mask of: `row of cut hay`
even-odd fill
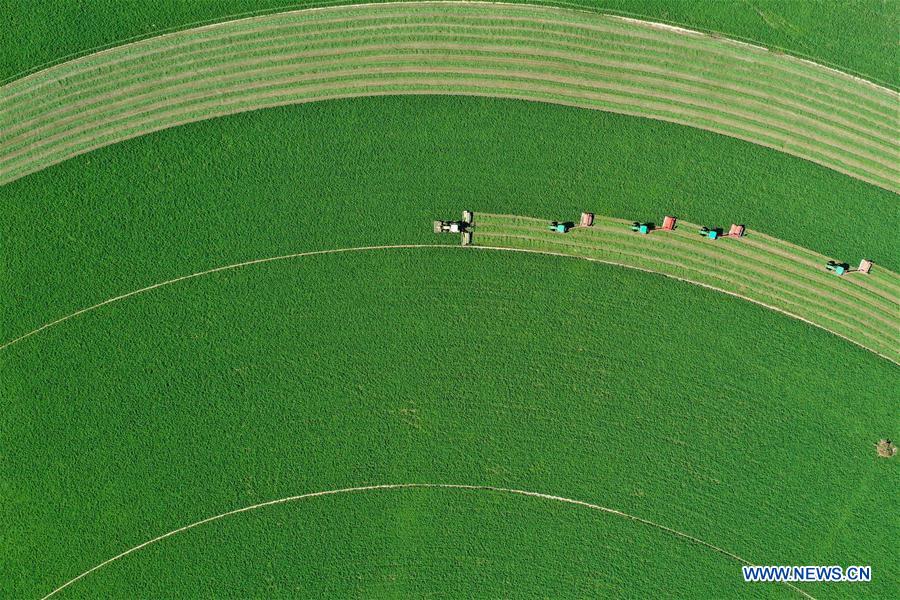
[[[770,297],[781,297],[784,302],[792,307],[812,311],[818,318],[840,321],[854,327],[862,334],[876,333],[883,336],[891,336],[891,321],[869,308],[860,305],[855,311],[836,303],[834,297],[812,286],[799,284],[795,286],[788,285],[791,281],[781,278],[772,281],[768,276],[773,273],[765,267],[759,268],[748,261],[728,260],[702,248],[684,246],[664,249],[656,248],[649,255],[640,242],[631,237],[620,239],[617,244],[604,239],[602,245],[604,250],[627,254],[635,258],[645,258],[655,256],[658,264],[690,270],[709,278],[753,288],[760,294]],[[530,228],[521,228],[506,227],[503,232],[506,237],[535,242],[547,243],[572,250],[594,250],[597,242],[589,243],[575,241],[573,236],[564,242],[552,234]],[[874,319],[876,331],[867,325],[869,319]],[[816,302],[810,302],[808,296],[816,293]]]
[[[575,230],[571,238],[589,237],[592,243],[609,248],[618,245],[644,250],[648,248],[660,256],[698,257],[705,265],[714,264],[720,267],[730,267],[741,277],[753,275],[764,285],[775,283],[780,292],[791,293],[795,286],[803,289],[803,297],[812,292],[817,305],[827,305],[837,312],[844,311],[850,318],[863,312],[887,333],[894,331],[896,321],[895,316],[898,307],[896,298],[889,299],[862,288],[860,284],[865,283],[866,277],[837,278],[824,270],[825,257],[814,265],[795,264],[784,256],[773,256],[764,248],[747,244],[754,236],[738,241],[724,240],[717,244],[696,236],[693,226],[684,223],[676,232],[660,233],[648,237],[634,235],[624,221],[602,218],[592,228]],[[505,232],[540,237],[555,243],[562,243],[560,237],[547,232],[540,221],[517,223],[508,219],[500,225]],[[487,216],[488,223],[496,217]]]
[[[683,222],[674,232],[659,232],[646,236],[634,235],[624,221],[599,216],[593,228],[577,228],[564,236],[546,231],[547,221],[506,215],[478,214],[475,244],[528,249],[596,259],[651,271],[720,289],[777,309],[810,322],[852,341],[897,363],[900,359],[897,319],[899,305],[897,296],[888,297],[869,288],[870,279],[864,275],[852,275],[838,278],[824,270],[825,257],[814,263],[808,260],[810,253],[797,254],[796,259],[763,236],[750,231],[744,239],[725,239],[713,242],[696,235],[696,226]],[[897,274],[881,269],[878,277],[896,287],[900,279]]]
[[[643,67],[668,76],[696,71],[705,76],[698,79],[714,86],[725,86],[738,92],[773,102],[790,98],[792,107],[811,111],[819,117],[832,119],[850,128],[857,127],[862,120],[872,127],[863,129],[866,133],[893,142],[892,138],[881,135],[879,123],[892,116],[888,113],[878,113],[873,121],[864,117],[865,108],[855,104],[850,106],[850,120],[840,118],[844,96],[826,96],[825,103],[819,104],[814,96],[818,88],[803,93],[792,79],[787,85],[771,86],[771,80],[759,79],[764,73],[750,72],[750,81],[730,77],[735,71],[746,67],[746,61],[735,65],[699,64],[693,57],[641,46],[626,38],[593,38],[585,35],[569,34],[561,38],[545,28],[538,30],[521,26],[480,25],[454,26],[446,22],[409,24],[405,22],[372,25],[365,23],[344,23],[338,28],[321,31],[289,30],[273,30],[265,38],[253,37],[247,40],[230,37],[214,42],[208,40],[198,48],[183,49],[177,57],[166,57],[166,52],[134,52],[121,63],[114,61],[93,71],[73,73],[64,78],[67,89],[63,94],[41,95],[42,86],[36,83],[19,103],[17,117],[23,119],[31,112],[41,112],[50,101],[64,101],[68,108],[80,107],[79,96],[95,96],[112,90],[122,96],[131,90],[122,86],[130,81],[149,80],[143,87],[156,83],[160,71],[169,71],[175,58],[181,67],[191,67],[190,75],[196,75],[198,70],[226,62],[245,64],[247,59],[270,60],[274,55],[298,57],[297,51],[318,46],[335,48],[335,42],[365,45],[394,38],[398,43],[410,36],[403,30],[431,28],[430,41],[474,38],[473,32],[483,31],[488,39],[527,44],[536,42],[548,48],[577,49],[602,58],[619,57],[630,61],[647,56],[654,62]],[[22,98],[22,91],[7,94],[7,100]],[[18,123],[12,130],[22,128],[30,122],[26,120]]]
[[[537,100],[656,118],[707,129],[788,152],[895,191],[898,187],[896,124],[889,116],[896,94],[802,62],[742,47],[712,37],[678,34],[598,15],[549,8],[478,4],[417,4],[358,6],[296,12],[232,22],[154,38],[53,67],[0,88],[0,182],[6,182],[94,148],[181,123],[258,108],[329,98],[392,93],[476,94]]]
[[[490,234],[484,243],[506,248],[519,248],[533,251],[581,257],[662,274],[732,294],[807,321],[838,335],[897,363],[893,347],[885,347],[878,334],[873,334],[862,328],[847,324],[840,317],[826,311],[814,311],[812,315],[802,316],[810,310],[785,298],[777,292],[767,293],[750,285],[742,286],[723,285],[715,265],[706,265],[699,261],[692,265],[686,264],[685,260],[677,261],[649,258],[639,250],[629,251],[616,248],[600,254],[596,248],[584,244],[570,243],[548,246],[545,240],[538,240],[527,236]]]
[[[474,69],[422,67],[370,68],[351,68],[331,73],[332,77],[322,77],[322,70],[314,75],[294,77],[270,82],[258,81],[193,97],[187,101],[177,96],[162,100],[147,110],[134,110],[116,117],[112,122],[83,125],[76,129],[77,135],[65,130],[57,133],[53,139],[28,146],[11,153],[0,171],[6,180],[27,174],[16,170],[38,170],[33,161],[40,159],[52,164],[83,152],[79,147],[97,147],[181,123],[265,107],[317,100],[321,94],[328,98],[374,95],[386,93],[405,94],[413,93],[482,95],[537,100],[643,116],[651,110],[657,118],[685,124],[692,123],[707,129],[798,154],[802,154],[817,162],[831,162],[834,167],[867,180],[867,165],[851,158],[838,157],[833,151],[813,152],[809,143],[790,143],[786,135],[770,135],[771,128],[752,125],[741,128],[706,119],[710,114],[670,98],[623,93],[614,89],[612,93],[595,91],[592,86],[552,77],[548,81],[532,72]],[[55,155],[48,159],[47,152]]]
[[[541,30],[546,30],[552,27],[621,36],[638,40],[643,44],[655,44],[662,40],[662,44],[701,50],[707,59],[718,54],[730,57],[738,57],[745,66],[762,65],[771,77],[788,81],[791,85],[820,90],[836,102],[843,99],[849,106],[870,105],[880,107],[882,116],[892,116],[895,109],[895,95],[881,88],[828,69],[819,68],[805,61],[787,60],[783,56],[749,48],[745,45],[717,37],[676,34],[655,28],[654,24],[632,21],[625,23],[616,17],[553,9],[545,7],[540,9]],[[336,7],[327,11],[297,11],[227,22],[150,38],[139,43],[129,45],[133,50],[123,56],[115,48],[58,65],[59,69],[46,69],[7,85],[16,95],[24,89],[33,89],[63,77],[70,79],[80,72],[93,71],[98,66],[109,68],[117,63],[149,54],[157,54],[172,49],[183,52],[193,46],[221,38],[252,34],[265,34],[266,40],[272,32],[304,27],[338,23],[347,29],[367,19],[408,19],[413,12],[419,20],[438,15],[445,19],[447,2],[438,7],[433,3],[422,2],[399,5],[382,4],[377,15],[366,5]],[[465,3],[466,12],[454,15],[458,18],[479,19],[494,23],[515,23],[534,18],[535,6]],[[756,84],[764,85],[766,81],[760,80]]]
[[[423,66],[423,55],[428,55],[428,61],[463,70],[475,64],[521,68],[523,64],[533,65],[532,71],[542,75],[575,75],[608,81],[621,89],[636,83],[645,85],[647,90],[701,92],[718,101],[732,101],[731,95],[735,89],[695,77],[682,81],[661,69],[638,64],[596,59],[545,48],[542,55],[536,50],[524,47],[518,53],[515,47],[496,45],[496,40],[480,39],[464,45],[440,42],[397,42],[396,46],[383,43],[362,45],[349,52],[339,49],[315,49],[278,56],[256,56],[225,67],[219,63],[176,75],[168,75],[157,81],[127,84],[142,75],[130,75],[127,80],[107,84],[105,89],[95,91],[102,96],[84,98],[85,91],[66,95],[66,99],[44,114],[36,107],[17,115],[16,123],[0,137],[0,152],[13,153],[30,139],[66,130],[74,125],[90,122],[102,114],[107,118],[116,109],[139,108],[160,97],[157,88],[163,85],[169,95],[203,92],[197,81],[203,75],[207,90],[213,92],[219,87],[253,79],[258,81],[269,75],[298,75],[311,72],[322,73],[342,65],[353,65],[363,61],[370,65]],[[797,130],[806,127],[805,135],[816,143],[830,143],[829,135],[844,143],[858,145],[860,156],[886,167],[893,166],[891,152],[880,146],[885,140],[870,141],[881,136],[877,129],[856,129],[856,125],[838,127],[822,120],[826,114],[812,110],[814,118],[802,114],[794,124]],[[746,118],[749,110],[771,111],[774,115],[789,116],[796,105],[786,108],[771,96],[738,89],[742,96],[736,104]],[[713,110],[713,105],[694,103]],[[135,95],[146,99],[138,103]],[[828,117],[837,123],[838,117]]]

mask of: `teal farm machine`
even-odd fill
[[[722,228],[717,228],[701,227],[698,232],[702,236],[712,240],[718,239],[724,237],[732,237],[739,238],[744,236],[745,232],[745,226],[741,224],[732,224],[727,234],[724,233]]]
[[[548,224],[548,229],[552,232],[565,234],[576,227],[576,223],[569,221],[566,222],[552,221]],[[582,212],[577,227],[593,227],[595,217],[594,213],[586,212]]]
[[[630,228],[632,231],[640,234],[645,235],[655,231],[671,231],[675,229],[677,220],[676,217],[668,215],[664,217],[662,227],[658,229],[654,223],[650,222],[641,222],[637,221],[633,222]]]

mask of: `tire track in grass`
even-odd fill
[[[618,247],[608,251],[604,257],[583,254],[576,251],[598,252],[598,247],[573,243],[560,243],[556,245],[534,237],[503,233],[480,235],[497,240],[496,244],[484,247],[495,250],[506,249],[577,258],[626,267],[666,276],[677,280],[702,286],[747,300],[815,325],[897,363],[886,354],[894,350],[894,346],[886,345],[884,341],[885,334],[868,328],[849,324],[825,310],[811,309],[808,304],[784,299],[782,295],[760,292],[757,286],[751,289],[752,294],[743,294],[735,289],[748,286],[737,286],[730,280],[718,276],[716,272],[689,265],[689,263],[703,263],[682,257],[678,260],[668,260],[636,251],[629,251]],[[647,267],[647,263],[670,267],[682,274],[676,274],[669,270]],[[717,281],[719,285],[708,282]],[[532,245],[526,247],[523,242]]]
[[[201,526],[243,513],[264,508],[307,499],[346,494],[407,489],[429,489],[454,490],[515,495],[561,503],[600,512],[618,517],[656,529],[679,539],[715,552],[743,565],[750,566],[755,564],[732,552],[684,532],[629,513],[584,501],[551,494],[489,485],[456,484],[444,483],[394,483],[351,487],[300,494],[259,503],[221,513],[172,530],[126,550],[96,565],[64,583],[43,597],[42,600],[47,600],[73,584],[102,568],[142,549],[176,535]],[[785,586],[811,600],[816,599],[790,582],[780,582]]]
[[[784,307],[785,301],[781,298],[735,291],[692,278],[678,275],[659,268],[655,269],[633,261],[608,259],[568,252],[553,250],[503,246],[477,245],[467,247],[441,244],[396,244],[310,251],[257,259],[214,268],[160,282],[107,299],[63,316],[7,341],[0,345],[2,351],[47,329],[61,324],[76,317],[122,300],[166,286],[213,273],[276,261],[327,254],[398,249],[451,248],[521,252],[582,259],[652,273],[724,293],[762,306],[818,327],[899,365],[896,346],[892,341],[896,334],[886,341],[875,332],[850,326],[826,313],[805,316]],[[695,267],[687,267],[677,261],[673,262],[665,256],[655,256],[637,253],[630,258],[639,258],[652,264],[667,265],[695,271],[706,277],[715,278],[715,274]],[[484,220],[509,218],[538,223],[541,219],[513,217],[476,213],[476,230]],[[843,332],[828,323],[833,322],[847,330]],[[491,232],[482,230],[481,237],[491,237]],[[585,246],[586,250],[599,251],[596,246]],[[493,235],[502,238],[506,235],[500,230]],[[871,343],[860,339],[872,339]],[[538,243],[548,243],[539,239]]]
[[[816,322],[779,307],[743,294],[687,278],[625,262],[546,250],[517,247],[511,247],[484,245],[471,246],[471,248],[495,251],[504,251],[578,259],[631,269],[662,276],[671,279],[698,286],[750,302],[821,329],[891,362],[900,366],[900,360],[894,358],[858,341],[851,336],[836,331]]]
[[[423,248],[452,248],[457,246],[434,244],[396,244],[320,250],[296,253],[250,260],[242,262],[218,267],[174,278],[143,287],[105,300],[63,316],[4,343],[0,345],[1,351],[40,332],[76,317],[116,302],[166,286],[203,276],[244,267],[278,261],[320,255],[394,249]]]

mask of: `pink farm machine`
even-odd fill
[[[556,233],[567,233],[576,227],[593,227],[595,217],[594,213],[588,212],[582,212],[578,224],[570,222],[551,221],[548,226],[549,230]]]

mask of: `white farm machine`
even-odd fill
[[[461,241],[462,245],[470,245],[472,238],[472,229],[474,226],[474,215],[472,211],[463,211],[462,220],[458,221],[434,221],[434,233],[456,233],[461,234]]]

